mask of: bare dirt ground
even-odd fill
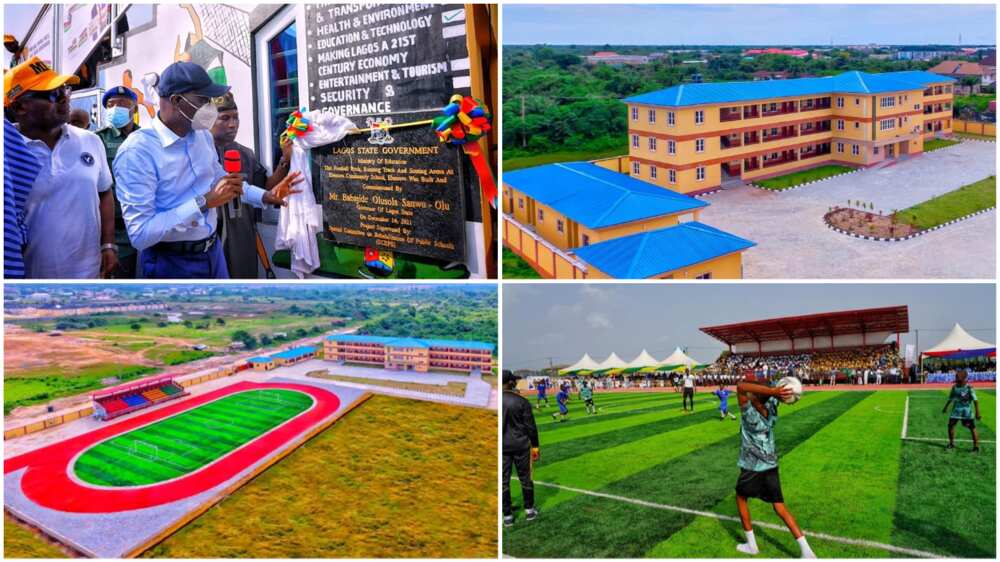
[[[143,356],[143,350],[133,352],[113,347],[108,343],[82,336],[82,332],[53,337],[45,333],[39,333],[6,323],[4,331],[4,371],[6,375],[16,375],[20,372],[42,368],[61,368],[69,371],[78,368],[99,363],[113,363],[151,365],[155,364]]]

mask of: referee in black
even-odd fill
[[[534,489],[531,477],[532,462],[539,458],[539,443],[538,434],[530,402],[516,392],[517,378],[511,371],[504,370],[503,375],[502,473],[503,477],[502,487],[503,495],[502,502],[504,527],[512,526],[514,522],[510,485],[512,468],[516,468],[522,491],[526,520],[530,521],[536,518],[538,513],[534,506]]]

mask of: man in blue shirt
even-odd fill
[[[218,159],[210,129],[217,119],[218,112],[211,100],[228,92],[230,87],[214,83],[202,66],[187,62],[177,62],[165,69],[157,86],[160,99],[159,111],[151,126],[134,132],[120,147],[113,165],[118,197],[131,244],[140,251],[138,273],[143,278],[229,278],[222,247],[218,242],[219,207],[238,197],[244,203],[258,207],[264,204],[285,205],[287,196],[300,192],[291,188],[301,180],[298,173],[290,174],[269,191],[244,183],[242,174],[225,172]]]
[[[40,165],[29,150],[23,138],[14,125],[4,118],[4,278],[11,279],[25,277],[24,248],[27,242],[27,229],[25,225],[25,205],[33,183],[40,170]]]

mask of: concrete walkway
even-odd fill
[[[849,199],[874,202],[876,210],[901,209],[995,174],[995,144],[970,141],[919,156],[886,168],[838,176],[791,191],[771,192],[745,186],[719,192],[705,197],[712,205],[702,211],[701,221],[739,236],[755,241],[758,245],[744,253],[744,277],[769,279],[788,278],[838,279],[843,278],[918,278],[964,278],[991,279],[995,277],[995,212],[987,213],[904,242],[878,242],[856,239],[830,230],[821,219],[831,206],[845,206]]]

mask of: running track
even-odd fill
[[[4,474],[28,467],[22,479],[22,490],[29,499],[44,507],[64,512],[87,513],[105,513],[131,510],[156,506],[192,496],[208,490],[230,479],[234,475],[267,457],[275,450],[306,432],[339,409],[341,401],[334,393],[312,386],[289,383],[265,383],[241,382],[102,428],[4,461]],[[70,463],[78,454],[98,442],[191,409],[230,394],[256,389],[284,389],[300,391],[309,395],[316,401],[313,407],[197,471],[164,483],[135,488],[98,488],[80,484],[70,478]]]

